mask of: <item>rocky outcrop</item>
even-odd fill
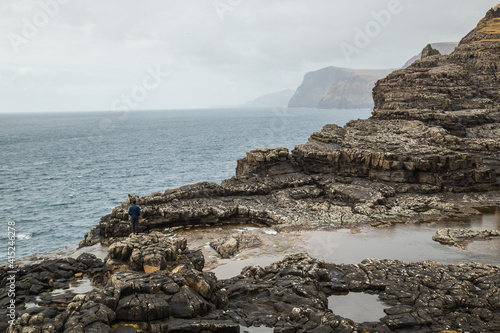
[[[239,327],[262,326],[273,327],[275,332],[391,332],[407,329],[425,332],[439,332],[445,330],[476,332],[494,332],[500,328],[500,267],[474,263],[454,265],[445,265],[432,261],[409,263],[392,260],[366,260],[356,265],[327,263],[304,254],[294,254],[266,267],[246,266],[239,275],[228,280],[218,281],[213,273],[199,271],[192,262],[180,263],[173,267],[148,273],[129,270],[111,274],[105,285],[95,286],[93,290],[80,295],[70,294],[58,302],[57,296],[43,307],[25,309],[22,305],[17,308],[19,320],[14,326],[6,327],[6,332],[181,332],[239,332]],[[385,306],[385,316],[378,321],[358,323],[335,314],[329,307],[329,297],[350,292],[363,292],[376,295]],[[80,266],[83,260],[101,267],[103,262],[84,254],[72,264],[88,274],[91,266]],[[41,290],[32,289],[30,295],[40,297]],[[66,265],[64,260],[58,263],[49,263],[59,267]],[[36,266],[34,270],[47,268]]]
[[[231,257],[245,249],[259,247],[262,243],[262,242],[257,235],[248,235],[243,233],[232,235],[224,239],[217,240],[210,242],[210,246],[219,254],[221,258],[226,259]]]
[[[388,182],[417,184],[434,187],[438,190],[453,191],[492,189],[496,181],[496,170],[483,164],[483,157],[473,151],[466,151],[475,140],[459,138],[451,135],[439,126],[429,126],[419,121],[399,120],[385,121],[373,120],[352,121],[342,128],[335,125],[326,125],[321,132],[313,134],[307,144],[297,146],[293,152],[294,159],[305,170],[310,173],[330,173],[353,177],[363,177]]]
[[[327,125],[319,132],[313,133],[306,144],[296,146],[291,153],[285,148],[253,150],[237,162],[236,176],[219,184],[201,183],[181,187],[137,199],[142,208],[144,220],[140,227],[143,231],[160,230],[182,226],[207,225],[242,222],[278,226],[276,228],[329,226],[333,227],[407,220],[421,221],[473,213],[472,206],[497,205],[500,201],[500,93],[499,87],[500,42],[497,24],[500,19],[500,9],[492,9],[473,31],[464,38],[451,55],[430,55],[404,69],[396,71],[377,83],[373,91],[375,106],[372,119],[350,121],[346,126]],[[99,226],[88,235],[82,245],[94,243],[97,234],[104,239],[127,236],[129,232],[128,207],[126,201],[100,220]],[[481,201],[453,193],[481,193]]]
[[[466,247],[467,243],[478,240],[487,240],[500,237],[500,231],[496,230],[486,230],[464,229],[456,229],[447,228],[443,229],[439,229],[433,237],[433,240],[438,242],[442,244],[455,246],[462,247]]]
[[[136,270],[124,270],[107,272],[106,279],[94,280],[96,285],[92,291],[77,295],[73,293],[63,294],[64,298],[57,296],[49,296],[51,302],[37,300],[48,307],[23,309],[18,314],[22,320],[14,326],[9,327],[8,332],[96,332],[110,332],[113,327],[139,328],[147,332],[170,332],[192,326],[202,329],[217,329],[235,331],[235,324],[222,321],[213,321],[209,324],[194,321],[171,323],[171,318],[192,319],[202,317],[218,309],[225,309],[228,303],[227,294],[213,273],[202,272],[204,259],[202,254],[190,255],[185,240],[172,241],[159,234],[135,236],[127,240],[113,244],[109,249],[107,265],[111,267],[115,265],[117,260],[121,260]],[[20,292],[15,302],[20,302],[39,297],[52,284],[66,285],[65,279],[73,278],[75,270],[93,277],[104,269],[103,262],[88,254],[84,254],[75,260],[68,259],[57,262],[47,261],[34,267],[30,266],[22,268],[20,279],[15,283]],[[162,259],[167,260],[167,265],[148,273],[146,263],[150,255],[161,255]],[[3,280],[7,278],[6,271],[1,271]],[[54,274],[50,275],[51,267]],[[143,252],[137,254],[138,249]]]
[[[367,108],[373,107],[372,90],[376,82],[391,73],[394,69],[372,70],[364,70],[332,67],[328,67],[305,74],[303,81],[295,93],[289,100],[288,107],[292,108],[303,107],[307,107],[323,109],[344,109]],[[453,52],[458,43],[432,43],[427,46],[422,53],[410,59],[402,68],[410,66],[413,62],[429,55],[442,54],[449,54]],[[433,51],[428,54],[427,49]]]
[[[23,266],[16,270],[17,274],[12,274],[7,266],[0,267],[0,302],[1,306],[0,315],[5,319],[0,322],[0,331],[5,331],[8,325],[7,320],[7,308],[11,300],[15,300],[16,317],[21,319],[21,323],[28,325],[34,324],[42,326],[45,321],[62,319],[62,313],[66,307],[76,295],[75,293],[68,293],[52,295],[50,292],[57,289],[68,289],[71,283],[77,282],[83,277],[89,278],[96,285],[103,285],[107,282],[108,273],[102,261],[91,254],[84,253],[75,259],[46,260],[40,263]],[[31,303],[33,307],[25,307]],[[13,292],[15,297],[9,296]]]
[[[147,235],[133,235],[129,238],[122,241],[116,242],[110,245],[106,259],[106,264],[111,271],[115,272],[127,270],[143,271],[147,273],[174,267],[182,262],[187,265],[192,263],[194,269],[202,270],[204,265],[203,257],[199,251],[188,251],[185,239],[171,239],[158,232],[154,232]]]
[[[452,53],[458,45],[458,43],[454,42],[444,42],[440,43],[433,43],[429,44],[433,49],[439,51],[440,54],[444,55],[448,55]],[[421,60],[423,52],[421,52],[417,55],[416,55],[407,61],[401,68],[405,68],[409,67],[414,61]]]
[[[435,49],[430,45],[432,44],[428,44],[423,50],[421,53],[421,59],[423,59],[432,56],[437,55],[441,55],[440,51],[436,49]]]
[[[344,109],[367,108],[373,107],[373,101],[371,95],[371,91],[376,81],[384,77],[392,71],[391,69],[383,70],[363,70],[333,67],[329,67],[314,71],[306,74],[302,82],[288,104],[289,108],[308,107],[324,109]]]
[[[373,116],[379,119],[413,119],[436,124],[460,134],[464,134],[464,128],[477,127],[485,124],[498,123],[499,118],[500,94],[498,87],[500,53],[498,50],[500,43],[498,24],[500,9],[491,9],[474,30],[464,37],[453,53],[449,55],[428,57],[414,63],[408,68],[396,71],[377,83],[373,92],[375,104]],[[474,114],[463,110],[482,110],[481,115]]]

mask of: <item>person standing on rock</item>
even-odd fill
[[[136,205],[136,201],[135,199],[131,201],[132,205],[129,207],[128,214],[130,215],[131,223],[131,235],[132,233],[137,235],[139,231],[139,217],[141,214],[140,206]]]

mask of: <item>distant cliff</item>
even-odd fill
[[[302,83],[298,88],[296,92],[290,100],[288,107],[294,108],[299,107],[313,107],[323,109],[338,109],[371,108],[374,106],[372,95],[372,90],[376,82],[391,73],[395,69],[369,70],[362,70],[332,67],[328,67],[319,70],[307,73],[304,78]],[[432,43],[431,47],[444,55],[450,54],[456,47],[459,43]],[[403,68],[409,67],[415,60],[421,59],[421,53],[406,62]]]
[[[369,108],[373,107],[373,103],[371,91],[376,82],[394,70],[363,70],[349,69],[334,67],[328,67],[316,71],[307,73],[303,81],[290,101],[287,107],[315,107],[324,109],[365,108]]]
[[[288,89],[277,92],[269,94],[256,98],[255,100],[249,101],[239,106],[239,107],[248,108],[272,107],[286,107],[291,97],[294,95],[295,91]]]

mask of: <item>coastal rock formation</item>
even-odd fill
[[[304,254],[295,254],[266,267],[254,266],[245,267],[239,276],[219,282],[212,273],[205,273],[180,265],[173,269],[145,273],[126,271],[113,274],[105,287],[96,288],[87,293],[74,296],[60,308],[50,306],[42,310],[26,310],[17,324],[6,329],[8,333],[29,332],[132,332],[239,332],[239,327],[264,326],[273,327],[275,332],[391,332],[410,329],[421,332],[439,332],[449,330],[465,332],[494,332],[500,330],[500,267],[475,263],[454,265],[445,265],[432,261],[409,263],[392,260],[366,260],[356,265],[326,263]],[[329,308],[329,297],[351,292],[362,292],[376,295],[385,307],[385,316],[378,321],[358,323],[333,313]]]
[[[441,55],[440,51],[439,50],[435,49],[430,45],[432,44],[428,44],[423,50],[421,53],[421,59],[428,58],[426,57],[437,55]]]
[[[108,274],[103,262],[91,254],[84,253],[76,259],[46,260],[40,263],[22,266],[17,272],[14,277],[8,268],[4,266],[0,267],[0,302],[1,306],[0,314],[4,320],[0,321],[0,331],[4,332],[7,328],[7,309],[11,299],[15,299],[16,310],[22,323],[29,324],[42,324],[47,320],[61,320],[61,314],[76,294],[72,293],[65,293],[54,295],[49,293],[56,289],[68,289],[70,284],[84,277],[88,278],[96,285],[102,285],[106,283]],[[9,297],[10,291],[14,292],[15,298]],[[34,306],[29,308],[25,306],[31,302]],[[13,282],[16,288],[10,288]]]
[[[433,240],[438,242],[442,244],[456,246],[461,247],[465,247],[467,243],[472,241],[479,240],[487,240],[500,237],[500,230],[486,230],[464,229],[456,229],[446,228],[444,229],[439,229],[433,237]]]
[[[498,78],[500,57],[499,47],[500,41],[500,30],[497,25],[500,17],[500,9],[496,8],[489,11],[484,19],[480,21],[477,27],[464,37],[453,53],[449,55],[428,57],[414,63],[408,68],[396,71],[377,83],[373,92],[375,106],[373,116],[378,119],[411,119],[439,125],[455,134],[465,135],[465,129],[499,122],[500,92],[498,88],[499,82]]]
[[[147,235],[133,236],[122,241],[116,242],[110,245],[106,259],[106,264],[111,271],[116,272],[126,270],[142,271],[149,273],[159,270],[163,270],[177,265],[184,260],[185,265],[192,264],[195,269],[199,270],[203,269],[204,263],[203,258],[198,251],[188,251],[185,239],[172,239],[165,237],[163,234],[154,232]]]
[[[232,235],[224,239],[217,240],[210,242],[210,246],[222,257],[220,258],[226,259],[231,257],[243,250],[248,248],[259,247],[262,243],[258,236],[254,235],[248,235],[244,233],[237,234]]]
[[[357,265],[326,263],[304,254],[293,255],[266,267],[252,266],[244,268],[239,276],[219,282],[212,273],[202,272],[204,260],[200,253],[189,251],[185,240],[168,236],[174,228],[242,222],[271,226],[276,230],[352,226],[363,224],[383,225],[395,222],[433,221],[478,213],[475,207],[500,205],[500,110],[499,70],[500,56],[500,8],[492,9],[451,55],[430,55],[378,82],[373,92],[376,105],[371,119],[350,121],[346,126],[328,125],[290,153],[286,148],[253,150],[237,163],[236,176],[218,184],[203,182],[139,198],[132,196],[101,219],[99,225],[85,236],[82,246],[101,241],[110,246],[105,266],[101,263],[96,267],[100,281],[108,283],[84,295],[48,300],[44,311],[25,309],[20,321],[7,332],[27,332],[45,330],[51,332],[122,332],[237,331],[239,326],[268,326],[279,332],[347,332],[411,330],[429,332],[445,331],[490,332],[500,331],[500,267],[475,263],[446,265],[431,261],[408,263],[391,260],[366,260]],[[363,291],[377,296],[386,306],[385,317],[376,322],[356,323],[333,313],[328,307],[328,296]],[[127,211],[132,198],[137,199],[143,213],[140,231],[151,234],[127,237],[130,231]],[[43,292],[53,277],[38,275],[19,281],[19,288],[34,297]],[[85,270],[91,270],[92,258],[86,258]],[[55,268],[54,274],[72,275],[64,270]],[[227,248],[235,249],[235,242],[229,239]],[[38,289],[36,280],[46,283]]]
[[[289,98],[288,107],[292,108],[303,107],[308,107],[324,109],[342,109],[369,108],[373,107],[372,90],[377,80],[382,79],[394,69],[372,70],[364,70],[332,67],[328,67],[307,73],[294,95]],[[428,45],[433,51],[433,56],[437,51],[441,54],[449,54],[453,52],[458,43],[433,43]],[[407,61],[403,68],[410,66],[414,61],[423,58],[421,53]],[[425,56],[429,55],[426,51]]]
[[[328,124],[319,132],[313,133],[306,144],[296,146],[291,153],[285,148],[253,150],[237,162],[236,176],[221,183],[198,183],[139,198],[144,220],[141,224],[142,231],[163,230],[174,227],[246,222],[273,226],[277,229],[290,227],[347,226],[370,223],[378,224],[404,220],[426,221],[474,213],[473,206],[499,205],[500,143],[500,32],[498,28],[500,12],[499,8],[490,10],[476,28],[464,38],[451,55],[430,55],[404,69],[396,71],[377,83],[373,91],[375,108],[371,119],[351,121],[343,127]],[[127,236],[129,232],[128,203],[124,202],[101,220],[99,226],[88,234],[82,245],[95,243],[99,237],[106,239]],[[459,194],[475,192],[472,197]]]
[[[452,53],[458,45],[458,43],[454,42],[445,42],[443,43],[433,43],[429,44],[433,49],[438,51],[443,55],[448,55]],[[417,55],[416,55],[407,61],[402,67],[402,68],[406,68],[408,67],[417,60],[421,60],[423,52],[421,52]]]
[[[185,240],[172,241],[158,234],[138,236],[115,244],[109,248],[109,255],[107,265],[116,265],[114,260],[122,260],[139,271],[126,270],[106,273],[106,279],[96,279],[96,275],[106,271],[103,262],[88,254],[84,254],[75,260],[68,259],[55,262],[45,261],[41,264],[23,267],[15,286],[19,292],[15,302],[37,302],[44,307],[24,309],[20,307],[20,322],[8,328],[6,332],[110,332],[112,326],[139,327],[142,331],[157,332],[172,332],[171,318],[191,319],[205,316],[214,310],[227,308],[227,294],[213,273],[202,272],[204,259],[202,255],[189,256]],[[51,296],[49,286],[65,287],[67,283],[66,279],[74,278],[75,272],[83,272],[92,276],[96,286],[92,291],[78,295],[71,293]],[[168,260],[166,266],[147,274],[147,265],[140,266],[136,260],[129,260],[137,248],[142,250],[138,257],[144,255],[144,262],[147,262],[148,252],[161,255]],[[234,323],[213,321],[209,327],[236,332]],[[190,322],[181,324],[177,323],[178,330],[194,324]],[[5,281],[8,277],[6,271],[1,270],[1,278]],[[49,291],[45,299],[42,293]],[[207,324],[199,325],[203,329]],[[9,300],[5,292],[5,299]]]

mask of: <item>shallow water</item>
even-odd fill
[[[257,327],[248,327],[240,326],[240,333],[270,333],[274,332],[274,329],[263,326]]]
[[[366,259],[391,259],[409,262],[416,262],[426,260],[434,260],[447,264],[466,262],[477,262],[500,265],[500,239],[472,242],[464,249],[443,245],[432,240],[432,237],[439,228],[453,228],[500,229],[500,209],[496,209],[485,214],[471,217],[465,220],[444,222],[415,224],[398,224],[390,227],[378,228],[367,226],[355,229],[324,230],[316,231],[282,232],[274,234],[268,232],[269,228],[257,229],[248,226],[248,231],[259,235],[263,243],[260,248],[245,250],[238,255],[231,259],[219,260],[215,252],[206,244],[214,237],[221,238],[245,230],[240,226],[228,226],[211,230],[199,229],[193,229],[189,231],[190,235],[184,234],[192,245],[191,239],[196,239],[197,244],[205,244],[202,248],[206,256],[210,258],[209,262],[219,266],[212,270],[219,279],[226,279],[239,274],[244,266],[257,265],[264,267],[272,263],[283,259],[285,255],[303,252],[308,253],[315,258],[322,259],[327,262],[341,264],[356,264]]]
[[[500,240],[480,241],[473,242],[465,249],[443,245],[432,240],[437,229],[444,228],[500,229],[500,213],[472,217],[467,221],[456,221],[433,223],[396,225],[391,227],[377,229],[375,228],[365,227],[355,231],[347,230],[340,230],[331,232],[319,231],[307,231],[302,234],[307,240],[308,253],[314,257],[338,264],[356,264],[367,258],[378,259],[392,259],[413,262],[431,259],[447,264],[475,261],[490,264],[500,264]]]
[[[377,295],[372,295],[372,294],[352,292],[346,295],[333,295],[328,298],[329,306],[333,313],[342,317],[350,319],[357,323],[370,322],[377,322],[382,318],[386,316],[384,309],[390,307],[384,305],[379,299]]]
[[[54,296],[70,293],[79,294],[86,293],[94,289],[91,282],[87,277],[84,277],[80,280],[74,281],[70,283],[70,287],[66,289],[55,289],[47,294]],[[41,300],[40,296],[36,296],[35,302],[29,302],[24,305],[26,309],[40,306],[38,304]]]

